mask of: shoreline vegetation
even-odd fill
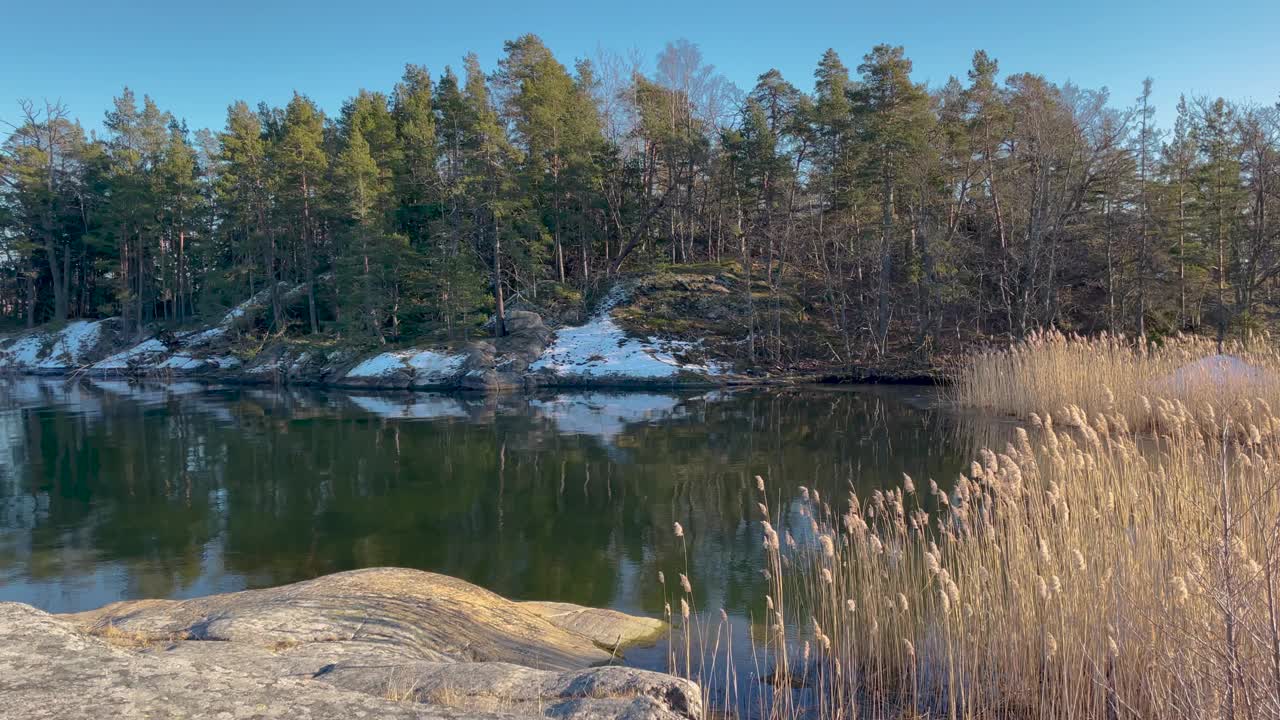
[[[1218,415],[1239,412],[1253,401],[1264,400],[1264,410],[1280,406],[1280,353],[1271,337],[1261,334],[1220,343],[1204,337],[1179,335],[1152,342],[1111,335],[1092,337],[1071,336],[1058,332],[1043,332],[999,350],[978,353],[956,373],[948,390],[955,404],[1030,421],[1037,412],[1061,425],[1078,426],[1101,415],[1122,417],[1127,424],[1141,431],[1161,427],[1159,401],[1178,402],[1195,415],[1207,413],[1210,421]]]
[[[467,55],[457,67],[408,66],[393,88],[359,90],[336,108],[323,108],[299,91],[283,107],[230,97],[222,128],[192,128],[158,99],[124,87],[95,126],[96,109],[21,101],[0,147],[0,329],[19,330],[112,319],[122,350],[215,328],[248,299],[258,298],[261,312],[233,319],[232,362],[269,361],[284,353],[334,355],[467,347],[501,357],[475,375],[488,388],[512,384],[505,361],[531,362],[530,312],[549,330],[589,326],[622,282],[635,294],[591,333],[662,341],[684,366],[726,368],[741,376],[920,376],[960,366],[973,349],[1021,341],[1041,332],[1124,335],[1156,341],[1184,332],[1229,340],[1273,326],[1280,269],[1280,197],[1272,190],[1280,164],[1280,108],[1208,96],[1179,98],[1171,128],[1157,125],[1150,80],[1128,89],[1088,89],[1001,64],[982,50],[956,60],[954,76],[932,86],[916,81],[907,48],[881,44],[852,61],[830,49],[817,58],[811,82],[763,66],[754,86],[739,89],[691,41],[675,40],[650,59],[607,51],[569,63],[531,33],[505,42],[500,58]],[[167,369],[179,372],[195,364],[180,356]]]
[[[1274,350],[1234,348],[1254,364],[1196,365],[1214,345],[1192,338],[1159,348],[1134,346],[1118,338],[1086,339],[1044,335],[1016,348],[977,357],[954,388],[955,401],[1022,416],[1027,424],[1002,451],[983,450],[960,478],[919,481],[904,475],[901,486],[829,499],[802,488],[799,498],[774,497],[763,478],[757,478],[758,521],[767,560],[761,569],[770,589],[753,635],[753,658],[768,685],[747,684],[717,663],[722,627],[687,612],[690,578],[671,588],[675,644],[670,669],[701,683],[707,701],[748,707],[762,718],[1120,718],[1165,717],[1269,718],[1280,716],[1280,488],[1275,467],[1280,458],[1280,420],[1267,399],[1277,390]],[[1188,361],[1195,377],[1176,374]]]

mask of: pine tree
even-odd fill
[[[895,223],[898,181],[925,146],[930,120],[928,93],[910,80],[911,62],[906,58],[902,47],[878,45],[868,54],[858,69],[864,79],[856,94],[862,143],[866,146],[864,174],[878,183],[881,219],[880,258],[877,287],[877,346],[881,356],[887,352],[891,311],[889,298],[892,288]]]
[[[162,244],[161,178],[157,170],[169,140],[168,126],[173,121],[170,115],[161,111],[150,97],[144,96],[142,107],[138,108],[135,95],[126,87],[121,96],[115,99],[113,110],[107,113],[104,124],[111,136],[108,142],[111,170],[109,210],[119,246],[122,270],[119,277],[123,316],[126,335],[142,333],[145,323],[154,317],[153,302],[157,294],[151,270]]]
[[[173,280],[169,314],[179,322],[195,313],[191,303],[194,292],[193,284],[194,280],[189,261],[188,248],[203,201],[198,184],[200,170],[194,148],[190,144],[186,127],[175,122],[170,124],[168,141],[159,170],[166,240],[172,252],[171,273]]]
[[[242,281],[244,288],[235,290],[227,300],[232,303],[246,291],[250,297],[262,286],[273,285],[271,268],[263,264],[269,200],[267,154],[260,118],[242,101],[229,106],[226,128],[218,137],[217,171],[214,184],[217,203],[220,208],[219,228],[225,234],[232,260],[227,272],[233,288]]]
[[[298,238],[307,293],[309,330],[312,334],[320,332],[315,274],[317,265],[319,228],[315,213],[318,199],[325,194],[324,181],[328,167],[328,158],[323,149],[323,115],[309,98],[296,92],[286,108],[280,139],[275,145],[276,167],[281,180],[280,191],[283,218],[287,218],[286,225],[294,228]]]
[[[508,141],[496,109],[491,101],[486,78],[475,55],[466,56],[464,96],[466,125],[465,131],[463,184],[471,199],[471,224],[474,230],[476,248],[489,253],[495,309],[494,335],[501,337],[506,335],[504,254],[504,238],[510,247],[517,234],[515,229],[523,209],[521,200],[515,196],[513,179],[509,171],[516,162],[516,153]]]
[[[397,140],[400,150],[399,162],[395,169],[398,215],[398,227],[411,238],[411,244],[416,248],[425,249],[430,222],[439,214],[440,180],[437,167],[437,144],[436,121],[432,97],[433,91],[431,78],[426,69],[420,66],[407,65],[402,81],[395,88],[392,113],[395,123]]]
[[[1188,273],[1201,264],[1201,248],[1197,236],[1192,231],[1196,221],[1189,214],[1192,202],[1193,180],[1197,173],[1197,143],[1194,134],[1194,119],[1185,97],[1180,97],[1171,140],[1163,146],[1161,156],[1161,172],[1165,179],[1166,212],[1163,226],[1169,236],[1177,238],[1173,251],[1178,264],[1178,298],[1176,326],[1180,329],[1198,325],[1198,313],[1192,314],[1188,307]]]
[[[1233,110],[1222,98],[1202,104],[1197,132],[1200,152],[1202,158],[1197,179],[1198,184],[1197,211],[1201,221],[1202,233],[1214,250],[1213,278],[1215,283],[1214,308],[1215,324],[1219,343],[1225,339],[1233,313],[1228,303],[1227,291],[1231,283],[1235,224],[1242,201],[1242,191],[1240,187],[1240,166],[1237,143],[1232,131],[1236,119]]]
[[[1137,125],[1134,152],[1137,157],[1138,179],[1138,195],[1136,199],[1137,212],[1139,216],[1136,267],[1137,300],[1135,329],[1139,337],[1146,337],[1147,298],[1148,282],[1153,272],[1153,262],[1151,248],[1151,235],[1154,231],[1149,186],[1151,169],[1159,139],[1155,123],[1155,108],[1151,101],[1152,78],[1145,78],[1135,111]]]
[[[358,125],[352,125],[335,165],[340,212],[346,224],[345,238],[338,262],[340,297],[340,317],[345,326],[355,334],[375,338],[380,343],[386,343],[385,326],[390,319],[395,332],[396,300],[395,274],[402,250],[403,236],[395,236],[387,232],[386,217],[382,212],[390,189]]]
[[[566,283],[565,236],[575,202],[581,204],[591,189],[593,153],[603,141],[600,121],[590,93],[590,77],[581,82],[575,80],[536,36],[527,35],[506,44],[506,52],[496,78],[503,95],[503,112],[512,124],[518,147],[523,151],[520,178],[522,189],[534,204],[551,239],[556,276],[560,283]]]

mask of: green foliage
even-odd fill
[[[865,55],[854,77],[834,50],[821,55],[810,93],[769,69],[743,94],[685,41],[668,44],[647,76],[617,57],[563,64],[538,36],[524,35],[506,43],[492,75],[470,54],[458,73],[408,65],[390,93],[360,89],[331,119],[301,93],[283,108],[232,102],[222,130],[190,132],[150,98],[124,90],[106,115],[104,137],[88,137],[61,106],[30,106],[0,148],[0,314],[11,323],[118,314],[132,335],[162,324],[209,320],[253,294],[266,292],[273,312],[259,330],[312,337],[308,341],[399,342],[418,336],[464,338],[510,302],[567,318],[621,274],[718,267],[723,283],[688,282],[684,293],[714,293],[685,304],[668,295],[658,324],[695,335],[704,320],[690,314],[730,309],[716,318],[717,350],[749,366],[778,367],[915,358],[977,338],[1016,337],[1043,328],[1156,333],[1265,326],[1275,314],[1274,287],[1280,275],[1277,110],[1210,99],[1183,100],[1170,134],[1159,133],[1145,87],[1135,109],[1116,110],[1106,95],[1027,73],[1002,76],[997,60],[979,50],[965,75],[931,89],[915,82],[905,49],[881,44]]]

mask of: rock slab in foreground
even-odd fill
[[[662,623],[577,606],[516,603],[459,580],[420,571],[384,568],[341,573],[287,586],[180,601],[128,601],[77,615],[52,616],[21,604],[0,604],[0,718],[155,717],[441,717],[652,718],[656,720],[697,720],[702,714],[700,692],[692,683],[666,675],[622,667],[593,667],[614,655],[600,647],[604,635],[624,645],[661,631]]]

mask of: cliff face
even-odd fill
[[[57,617],[21,604],[0,602],[0,718],[143,717],[287,717],[524,718],[696,720],[702,716],[701,694],[693,683],[659,673],[605,665],[618,657],[614,645],[645,641],[665,631],[663,622],[558,603],[517,603],[453,578],[413,570],[377,568],[335,574],[292,585],[180,601],[146,600],[118,603],[85,613]]]
[[[538,313],[515,309],[506,315],[507,334],[500,338],[450,346],[419,345],[367,354],[332,343],[281,340],[245,351],[244,332],[266,309],[267,294],[261,293],[228,312],[217,324],[177,333],[161,332],[138,343],[122,342],[115,319],[73,322],[59,329],[40,329],[0,339],[0,371],[52,374],[167,376],[246,382],[272,382],[389,389],[440,389],[505,390],[534,385],[610,386],[707,385],[742,381],[729,363],[711,359],[696,333],[657,337],[636,320],[643,314],[630,304],[636,287],[618,283],[583,321],[550,328]]]

